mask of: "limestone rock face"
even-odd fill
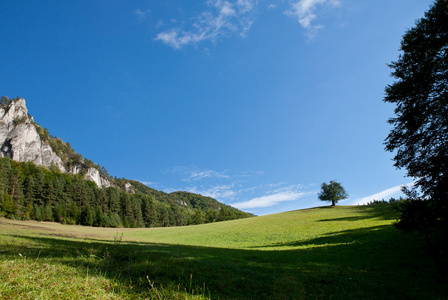
[[[135,190],[134,189],[130,183],[125,183],[124,187],[126,192],[131,194],[135,194]]]
[[[93,168],[89,168],[86,173],[84,177],[87,181],[88,180],[92,181],[96,183],[98,187],[104,187],[106,188],[111,186],[110,181],[107,179],[101,176],[99,171],[97,169]]]
[[[178,200],[179,204],[183,206],[187,207],[187,203],[181,200]]]
[[[82,170],[83,169],[81,165],[75,165],[77,166],[73,166],[67,171],[71,174],[75,174],[73,175],[80,174]]]
[[[54,152],[49,144],[42,141],[35,127],[28,116],[28,112],[24,99],[20,99],[11,103],[7,109],[0,109],[0,140],[1,150],[0,155],[3,157],[9,157],[14,160],[21,162],[30,161],[38,165],[42,165],[46,167],[56,166],[60,171],[65,172],[65,168],[61,159]]]
[[[5,157],[9,157],[15,161],[24,162],[29,161],[41,166],[50,167],[54,165],[62,172],[67,172],[73,174],[80,174],[84,168],[80,165],[74,166],[67,170],[65,168],[62,159],[56,154],[48,143],[42,141],[33,123],[32,117],[28,115],[28,111],[24,99],[19,99],[14,101],[5,109],[0,108],[0,156]],[[103,177],[97,169],[93,168],[88,168],[84,178],[90,180],[96,183],[100,187],[110,187],[111,183],[107,178]]]

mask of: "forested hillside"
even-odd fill
[[[128,193],[118,186],[113,186],[106,188],[99,188],[94,182],[86,180],[79,174],[75,175],[63,173],[55,169],[48,169],[30,162],[17,162],[7,158],[0,158],[0,216],[17,219],[44,221],[54,221],[69,224],[77,224],[107,227],[158,227],[179,226],[243,218],[251,215],[221,203],[211,198],[185,192],[178,192],[169,194],[146,187],[140,183],[123,179],[116,179],[117,183],[131,183],[135,188],[135,193]]]
[[[24,99],[18,97],[14,100],[3,96],[0,101],[1,148],[0,163],[0,216],[17,219],[45,221],[53,221],[70,224],[77,224],[110,227],[159,227],[178,226],[243,218],[251,215],[221,203],[212,198],[186,192],[177,192],[169,194],[150,188],[139,182],[111,176],[106,169],[84,157],[61,139],[50,134],[48,129],[41,127],[27,111]]]

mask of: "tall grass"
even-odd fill
[[[391,226],[397,215],[389,205],[376,206],[317,208],[227,222],[176,228],[111,230],[46,223],[10,221],[0,218],[0,299],[70,299],[75,298],[112,299],[359,299],[447,299],[448,295],[446,283],[437,273],[435,263],[427,253],[419,236],[404,234]]]

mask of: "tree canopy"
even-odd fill
[[[323,201],[331,201],[333,206],[340,200],[348,198],[348,194],[345,190],[340,183],[337,182],[332,180],[329,184],[325,183],[326,182],[322,183],[320,193],[318,194],[318,198]]]
[[[384,101],[396,105],[395,116],[388,121],[393,127],[385,141],[386,150],[397,153],[394,158],[396,168],[406,168],[408,176],[416,178],[416,185],[421,191],[425,198],[444,200],[448,199],[448,46],[448,0],[437,0],[423,18],[418,21],[415,26],[407,31],[403,37],[401,44],[402,53],[396,61],[389,64],[393,71],[391,75],[397,80],[386,88],[386,94]]]
[[[251,215],[221,203],[211,198],[185,192],[180,192],[169,194],[149,188],[138,182],[115,178],[111,187],[105,188],[99,188],[94,182],[86,180],[79,174],[75,175],[62,173],[57,169],[49,169],[42,166],[38,166],[31,162],[19,162],[0,157],[0,217],[24,220],[55,221],[60,223],[107,227],[158,227],[179,226],[229,220],[250,217]],[[119,188],[130,181],[136,190],[135,194],[130,194]]]
[[[396,61],[389,64],[393,71],[391,75],[397,80],[386,88],[386,94],[384,101],[395,105],[395,116],[388,121],[393,127],[385,140],[386,150],[396,153],[394,159],[396,168],[403,168],[407,169],[407,175],[415,179],[415,185],[413,191],[404,190],[409,199],[401,207],[401,216],[395,227],[407,230],[418,230],[425,234],[440,264],[448,270],[448,116],[448,0],[436,0],[422,19],[417,22],[415,26],[405,33],[401,42],[401,49],[402,53]]]

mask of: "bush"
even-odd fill
[[[22,124],[26,123],[27,119],[27,116],[25,116],[21,118],[15,118],[13,121],[14,125],[17,126],[21,124]]]
[[[75,225],[77,223],[76,220],[69,217],[68,216],[65,220],[65,223],[69,225]]]
[[[33,207],[32,218],[35,220],[39,221],[43,221],[44,219],[44,218],[41,207],[36,204]]]
[[[113,213],[110,219],[110,227],[114,227],[116,228],[124,226],[122,224],[122,222],[121,218],[117,213]]]
[[[88,206],[82,210],[80,218],[81,218],[81,222],[80,220],[81,225],[83,225],[92,226],[95,220],[95,216],[93,210]]]
[[[53,210],[51,206],[50,205],[46,205],[44,209],[44,213],[45,221],[48,221],[53,222],[54,220],[53,214]]]
[[[399,221],[395,223],[395,226],[408,232],[412,230],[420,230],[427,231],[431,228],[436,226],[436,218],[434,215],[434,202],[429,200],[423,200],[419,199],[409,200],[409,199],[402,202],[398,208],[401,213],[401,216]]]
[[[110,227],[111,225],[111,220],[107,214],[103,214],[102,217],[102,218],[100,222],[100,226],[103,227]]]
[[[7,217],[14,214],[15,212],[15,208],[14,204],[11,200],[10,196],[9,195],[5,195],[5,200],[4,200],[1,208],[2,212],[4,212]]]

